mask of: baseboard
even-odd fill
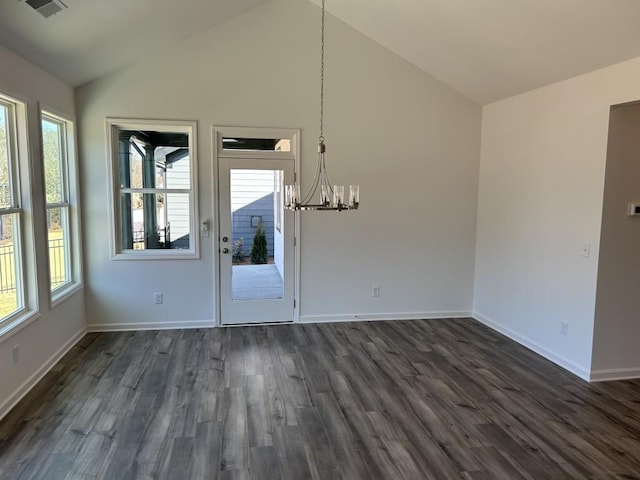
[[[487,317],[479,313],[475,312],[471,315],[477,321],[502,334],[549,360],[579,377],[584,380],[591,381],[591,371],[587,370],[580,366],[553,352],[548,350],[537,343],[491,320]]]
[[[25,395],[52,369],[63,356],[75,346],[78,341],[84,337],[88,330],[85,327],[78,332],[59,349],[34,373],[12,394],[0,406],[0,420],[6,416]]]
[[[598,382],[618,380],[625,380],[636,379],[640,378],[640,368],[623,368],[619,369],[611,369],[591,370],[590,382]]]
[[[472,316],[471,311],[440,311],[438,312],[408,312],[394,313],[372,314],[346,314],[324,315],[304,315],[300,316],[300,323],[332,323],[345,322],[368,321],[416,320],[423,319],[438,319],[467,318]]]
[[[107,332],[130,331],[153,330],[167,330],[188,329],[211,328],[216,327],[215,320],[206,320],[204,321],[165,322],[149,322],[127,323],[99,324],[87,325],[88,332]]]

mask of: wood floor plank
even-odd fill
[[[337,461],[318,412],[316,408],[307,407],[297,409],[299,423],[308,464],[313,479],[318,479],[333,478],[338,479],[343,478],[337,467]]]
[[[258,447],[250,447],[250,469],[252,480],[262,480],[267,474],[269,479],[278,480],[282,479],[277,453],[273,446],[262,446]]]
[[[281,473],[284,480],[308,480],[312,478],[307,459],[302,437],[300,430],[297,426],[283,426],[275,426],[273,435],[274,441],[274,447],[277,454]]]
[[[265,380],[263,375],[252,375],[247,377],[246,382],[247,428],[249,447],[265,447],[273,445],[272,434],[271,418],[267,413],[267,398],[265,386]]]
[[[332,395],[324,394],[318,394],[315,398],[319,415],[327,433],[341,471],[342,476],[347,479],[368,478],[372,478],[371,471],[361,451],[361,443],[355,440],[342,411],[336,399]]]
[[[224,471],[231,470],[243,470],[248,469],[248,452],[249,446],[247,428],[246,395],[244,388],[227,388],[224,392],[224,411],[222,441],[221,469]]]
[[[286,325],[229,328],[87,334],[0,423],[0,478],[13,480],[50,479],[150,480],[165,479],[195,480],[422,479],[640,479],[640,380],[589,384],[469,318],[431,321],[370,322],[320,325]]]
[[[217,478],[220,471],[221,457],[221,449],[222,425],[218,422],[207,422],[198,424],[191,460],[192,464],[192,478],[205,480]]]

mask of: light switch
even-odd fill
[[[589,257],[590,255],[590,242],[584,242],[581,253],[583,257]]]

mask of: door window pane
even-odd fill
[[[232,225],[232,300],[271,299],[283,299],[283,283],[284,262],[283,258],[284,242],[284,228],[275,229],[276,213],[279,207],[276,202],[279,197],[275,194],[276,178],[283,175],[282,171],[265,170],[231,169],[230,174],[230,197]]]

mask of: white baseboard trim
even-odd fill
[[[636,379],[640,378],[640,367],[636,368],[607,369],[591,370],[590,382],[598,382],[618,380],[625,380]]]
[[[591,371],[587,370],[580,366],[555,353],[548,350],[539,344],[519,334],[518,333],[491,320],[487,317],[475,311],[472,316],[475,320],[504,335],[556,364],[574,374],[584,380],[591,381]]]
[[[440,319],[463,318],[467,318],[472,316],[472,312],[468,311],[442,311],[438,312],[409,312],[393,313],[371,314],[346,314],[324,315],[304,315],[300,316],[300,323],[331,323],[346,322],[369,321],[415,320],[426,319]]]
[[[100,324],[94,324],[87,327],[88,332],[108,332],[131,331],[154,330],[174,330],[185,329],[214,328],[216,325],[214,320],[200,320],[198,321],[168,322],[151,322]]]
[[[0,406],[0,420],[5,417],[30,390],[52,369],[63,356],[75,346],[78,341],[84,337],[87,332],[86,326],[79,331],[59,349],[35,372],[24,381]]]

